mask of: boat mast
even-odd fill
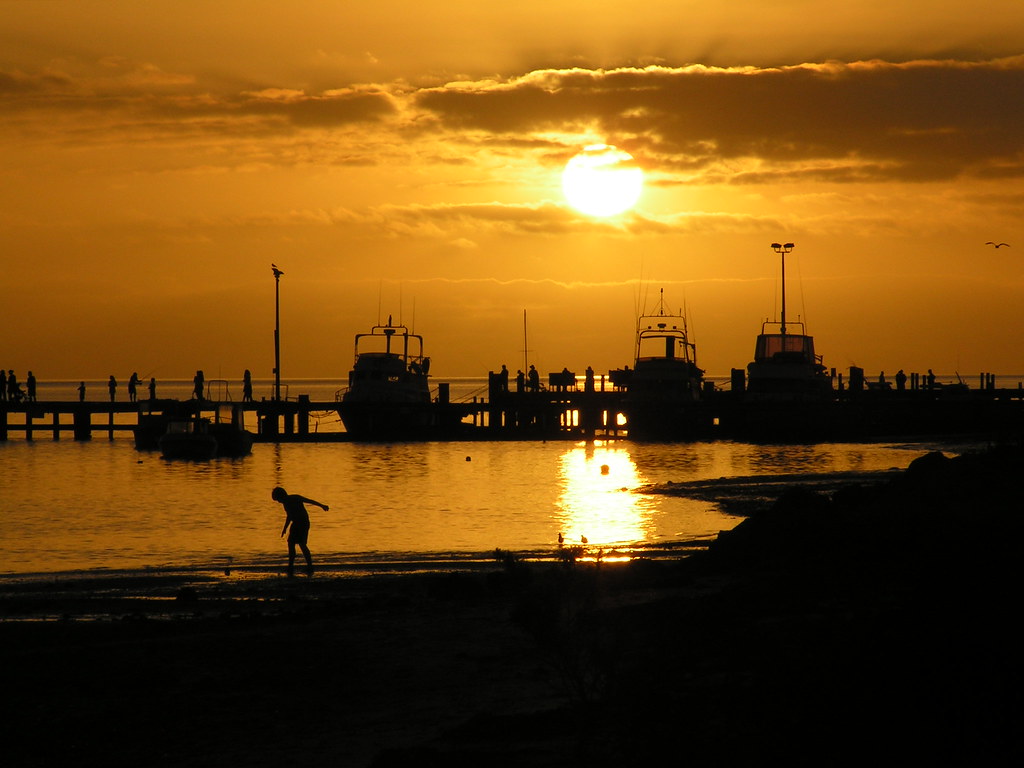
[[[785,275],[785,255],[793,250],[795,244],[791,243],[780,244],[776,242],[771,244],[772,249],[777,253],[781,255],[781,268],[782,286],[781,293],[782,297],[781,318],[781,334],[786,335],[786,298]]]

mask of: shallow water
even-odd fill
[[[80,443],[45,439],[0,443],[0,484],[3,524],[0,533],[0,574],[21,574],[74,570],[214,567],[282,563],[286,546],[280,537],[284,510],[269,498],[275,484],[330,505],[329,513],[312,506],[310,546],[318,562],[339,564],[402,559],[485,556],[496,548],[524,552],[553,552],[559,531],[573,545],[586,535],[591,551],[666,546],[710,538],[740,521],[710,501],[642,493],[647,484],[783,474],[876,471],[904,467],[931,446],[880,444],[797,446],[769,446],[724,442],[667,445],[663,444],[542,442],[469,442],[368,445],[355,443],[256,445],[250,457],[201,463],[164,461],[157,453],[137,452],[129,437]]]

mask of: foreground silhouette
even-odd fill
[[[286,517],[281,534],[282,538],[288,532],[288,576],[294,576],[294,565],[296,544],[301,549],[307,565],[307,573],[311,576],[313,572],[312,558],[307,543],[310,524],[308,513],[305,507],[306,502],[320,507],[325,511],[329,510],[328,506],[317,501],[295,494],[288,494],[283,487],[278,486],[273,489],[272,498],[284,506]]]

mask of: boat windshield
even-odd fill
[[[762,361],[768,360],[785,361],[802,361],[811,362],[815,360],[813,337],[799,334],[762,334],[758,336],[755,354],[755,360]]]

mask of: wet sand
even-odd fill
[[[49,621],[0,621],[4,666],[5,765],[143,765],[151,766],[632,765],[663,758],[734,764],[778,758],[801,762],[968,760],[973,764],[1005,763],[1020,756],[1021,684],[1018,637],[1021,452],[1008,450],[950,459],[931,454],[885,482],[785,491],[701,554],[673,561],[525,563],[510,552],[502,561],[463,572],[350,578],[331,573],[292,580],[257,574],[225,577],[180,574],[27,582],[5,592],[0,616],[35,616]]]

